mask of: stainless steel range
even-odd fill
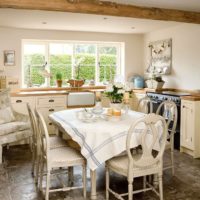
[[[174,147],[177,149],[180,149],[180,124],[181,118],[180,120],[181,114],[181,96],[187,96],[191,94],[187,93],[178,92],[170,91],[164,91],[162,92],[147,92],[147,96],[152,100],[153,106],[153,112],[155,113],[158,107],[163,101],[168,100],[172,100],[177,106],[178,114],[178,118],[176,131],[174,143]]]

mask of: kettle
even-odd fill
[[[136,89],[140,89],[144,88],[144,78],[140,76],[138,76],[134,78],[134,88]]]

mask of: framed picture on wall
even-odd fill
[[[15,66],[15,51],[13,50],[5,50],[4,53],[4,66]]]

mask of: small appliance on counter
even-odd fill
[[[144,78],[141,76],[138,76],[134,77],[134,88],[136,89],[140,89],[144,88]]]

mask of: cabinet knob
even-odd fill
[[[49,109],[49,112],[53,112],[55,110],[53,109]]]
[[[16,103],[22,103],[22,100],[16,100]]]
[[[54,102],[54,100],[52,99],[50,99],[49,102]]]
[[[51,126],[52,124],[50,121],[49,125]]]

